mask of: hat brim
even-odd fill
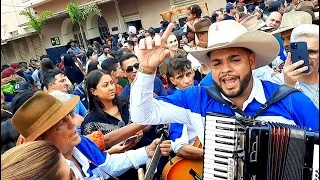
[[[221,49],[236,47],[241,47],[249,49],[256,54],[256,69],[260,67],[262,67],[270,63],[275,60],[278,55],[280,50],[280,46],[278,42],[273,36],[273,35],[260,31],[255,31],[251,32],[248,32],[240,36],[233,41],[228,43],[225,43],[214,46],[209,47],[206,49],[192,50],[188,52],[192,55],[202,63],[210,67],[209,58],[207,54],[212,51],[216,50]]]
[[[45,132],[56,124],[60,121],[72,111],[80,100],[79,96],[75,96],[65,103],[62,104],[55,113],[51,116],[42,124],[33,132],[27,137],[25,137],[25,141],[28,142],[33,141]]]
[[[295,28],[297,26],[290,26],[288,27],[280,28],[276,30],[271,32],[270,34],[274,35],[287,31]]]
[[[209,26],[207,27],[202,28],[198,31],[194,31],[194,33],[208,32],[209,30]]]
[[[266,32],[270,31],[271,30],[275,28],[272,27],[261,27],[260,30]]]

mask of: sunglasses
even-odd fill
[[[132,66],[128,66],[126,70],[127,73],[133,72],[134,68],[138,70],[139,66],[139,63],[137,63]]]

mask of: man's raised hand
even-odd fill
[[[170,23],[167,28],[164,32],[161,38],[157,33],[153,39],[149,36],[145,39],[141,39],[139,45],[139,51],[138,55],[140,66],[145,69],[150,70],[154,70],[165,60],[169,53],[169,49],[165,49],[165,45],[168,38],[174,28],[175,27],[173,23]]]

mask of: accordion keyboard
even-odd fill
[[[222,117],[213,117],[207,116],[206,123],[205,141],[204,154],[204,165],[203,180],[226,180],[234,178],[234,161],[235,155],[242,157],[244,153],[243,137],[244,129],[239,125],[235,119]]]

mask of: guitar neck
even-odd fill
[[[152,180],[154,176],[155,171],[159,162],[161,155],[160,144],[165,140],[167,139],[165,137],[163,133],[160,138],[160,141],[156,148],[154,156],[153,156],[149,165],[145,174],[145,176],[144,180]]]

